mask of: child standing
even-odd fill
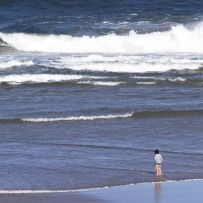
[[[155,165],[156,175],[159,175],[157,176],[162,175],[162,172],[161,165],[163,161],[163,159],[161,155],[162,154],[160,154],[158,149],[154,150],[155,155],[154,159]]]

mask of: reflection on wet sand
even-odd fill
[[[155,190],[155,203],[161,203],[161,199],[162,187],[161,186],[162,176],[158,176],[156,177]]]

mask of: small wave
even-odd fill
[[[70,81],[74,80],[78,80],[84,78],[85,78],[85,76],[79,75],[69,75],[51,74],[24,74],[20,75],[13,75],[1,76],[0,79],[0,83],[6,83],[12,85],[27,84],[32,83],[30,84],[37,83],[44,83],[61,82]]]
[[[130,117],[134,114],[131,113],[127,113],[129,114],[123,114],[107,115],[91,116],[80,116],[76,117],[72,116],[71,117],[51,118],[27,118],[21,119],[22,121],[27,122],[51,122],[68,121],[81,121],[96,120],[109,119],[126,118]]]
[[[39,117],[41,118],[24,118],[4,119],[0,119],[0,124],[9,123],[16,123],[31,122],[35,123],[46,122],[51,122],[70,121],[86,121],[103,120],[110,119],[129,118],[140,119],[144,118],[157,117],[161,117],[180,116],[186,116],[193,115],[198,116],[198,115],[202,116],[203,114],[203,110],[199,109],[201,110],[172,110],[148,111],[136,112],[121,114],[100,115],[92,116],[77,116],[63,117],[49,118],[45,118]]]
[[[203,85],[203,81],[202,78],[198,78],[180,77],[144,77],[140,76],[142,77],[133,77],[136,81],[134,82],[138,85],[159,85],[163,84],[176,85],[189,85],[193,86],[198,85],[196,86],[201,86]]]
[[[117,86],[124,83],[125,82],[109,82],[95,81],[84,81],[82,82],[78,82],[78,84],[84,84],[98,86]]]
[[[131,78],[138,79],[156,79],[158,77],[152,76],[134,76]]]
[[[9,68],[23,66],[30,66],[34,65],[33,61],[23,61],[11,60],[13,61],[4,62],[0,63],[0,69],[4,69]]]
[[[172,82],[185,82],[187,79],[180,77],[176,78],[169,78],[168,80]]]
[[[186,78],[180,77],[176,77],[174,78],[156,78],[155,81],[157,84],[163,84],[165,83],[173,85],[182,85],[197,86],[201,86],[203,85],[203,81],[202,78]]]
[[[141,85],[153,85],[157,83],[155,82],[136,82],[136,84]]]

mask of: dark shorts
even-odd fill
[[[159,166],[163,165],[161,163],[156,163],[155,165]]]

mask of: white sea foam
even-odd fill
[[[30,66],[34,65],[33,61],[25,61],[11,60],[12,61],[5,62],[1,62],[0,65],[0,69],[4,69],[9,68],[23,66]]]
[[[6,83],[14,85],[28,83],[41,83],[58,82],[69,81],[74,80],[78,80],[84,77],[85,76],[79,75],[69,75],[45,74],[23,74],[21,75],[14,75],[0,76],[0,83]]]
[[[157,83],[155,82],[136,82],[136,84],[141,85],[152,85]]]
[[[80,116],[76,117],[72,116],[70,117],[50,118],[26,118],[22,119],[22,121],[27,122],[50,122],[67,121],[84,121],[93,120],[108,119],[125,118],[131,117],[134,114],[132,113],[129,113],[125,114],[120,114],[106,115],[90,116]]]
[[[130,73],[135,73],[154,72],[163,72],[168,71],[173,69],[176,70],[182,70],[187,69],[194,70],[199,68],[201,66],[200,65],[195,63],[193,64],[170,64],[154,63],[155,64],[151,63],[142,62],[144,63],[136,64],[114,63],[102,63],[96,64],[92,63],[84,64],[73,64],[69,66],[68,65],[69,69],[78,70],[78,71],[85,70],[92,71],[111,72]],[[68,64],[69,62],[65,60],[63,60],[62,64]]]
[[[177,81],[181,82],[185,82],[186,80],[187,79],[180,77],[176,77],[178,78],[169,78],[168,80],[172,82],[179,82]]]
[[[79,71],[84,70],[93,71],[110,72],[133,73],[156,72],[163,72],[168,71],[172,69],[177,70],[182,70],[186,69],[195,70],[199,68],[203,62],[203,57],[199,55],[200,56],[188,55],[183,54],[181,55],[150,55],[146,54],[142,55],[131,55],[109,54],[111,55],[103,54],[105,55],[99,54],[89,54],[91,55],[78,57],[62,56],[56,60],[52,66],[59,69],[64,68],[72,69]]]
[[[91,37],[89,36],[75,37],[67,35],[44,35],[17,33],[10,34],[0,33],[0,37],[2,40],[18,50],[24,51],[35,52],[47,52],[80,53],[203,53],[203,23],[195,24],[194,27],[190,29],[181,25],[173,26],[170,31],[148,33],[146,34],[138,34],[132,30],[128,35],[122,36],[111,34],[103,36],[95,36]]]
[[[156,79],[158,77],[150,76],[134,76],[131,78],[140,79]]]
[[[108,81],[110,82],[96,81],[80,81],[82,82],[78,82],[78,84],[85,84],[97,86],[117,86],[125,82],[114,82]]]

